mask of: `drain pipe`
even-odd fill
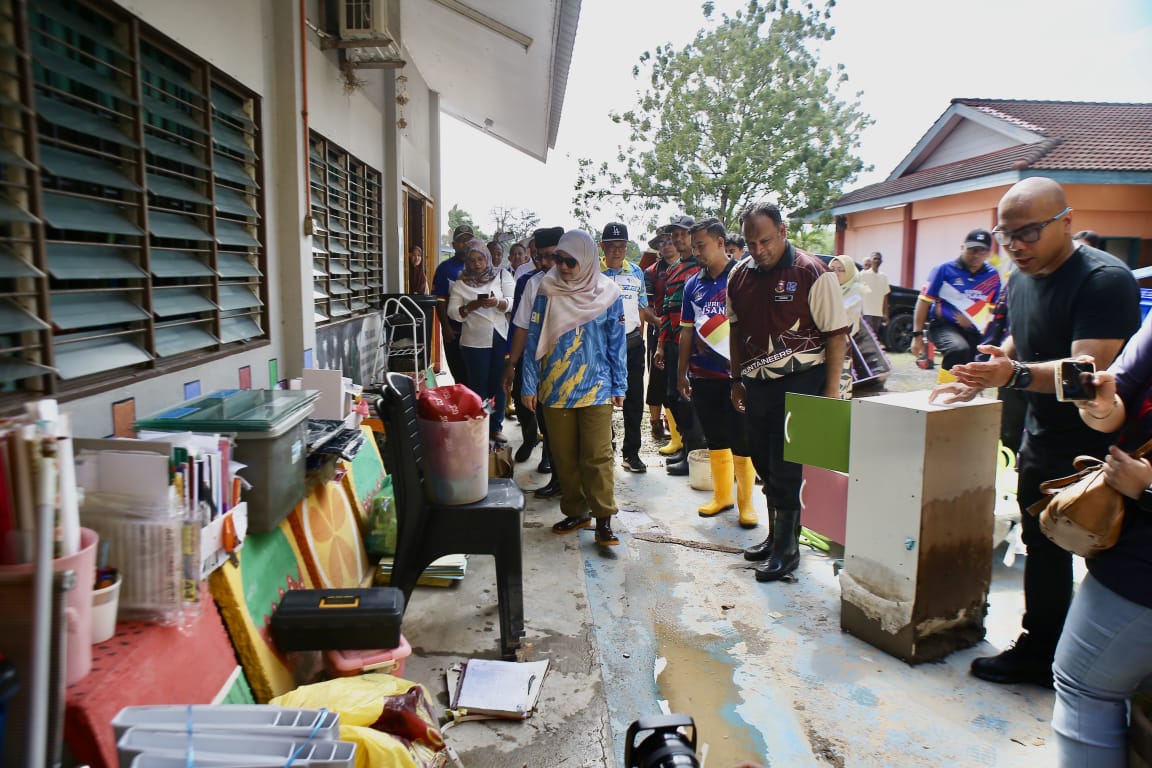
[[[300,24],[301,84],[301,113],[303,140],[304,184],[304,193],[305,213],[304,232],[309,235],[312,233],[310,179],[310,152],[308,110],[307,57],[307,44],[306,35],[307,29],[306,6],[306,0],[299,0]]]

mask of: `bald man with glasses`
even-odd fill
[[[1139,289],[1127,265],[1109,254],[1072,241],[1072,210],[1060,185],[1050,179],[1035,176],[1015,184],[998,205],[998,226],[991,232],[1021,273],[1012,278],[1007,301],[1008,326],[1012,334],[1002,346],[983,345],[978,350],[990,356],[987,361],[954,366],[951,371],[958,381],[936,387],[930,399],[945,403],[971,400],[985,388],[1008,387],[1023,391],[1026,400],[1025,431],[1018,458],[1018,499],[1027,554],[1024,577],[1025,610],[1022,633],[1014,644],[998,655],[974,659],[970,673],[989,682],[1052,685],[1052,660],[1072,598],[1072,555],[1048,540],[1026,508],[1041,499],[1040,482],[1073,473],[1072,462],[1078,454],[1104,457],[1112,437],[1087,428],[1073,403],[1055,400],[1055,379],[1061,358],[1092,356],[1098,369],[1107,368],[1140,324]]]

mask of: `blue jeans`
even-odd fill
[[[507,344],[503,337],[493,331],[492,347],[460,347],[466,372],[466,384],[484,400],[495,398],[495,409],[490,418],[490,435],[502,431],[506,402],[506,398],[503,388],[504,357]]]
[[[1075,594],[1056,652],[1053,672],[1056,695],[1052,724],[1055,733],[1060,767],[1123,768],[1127,765],[1128,701],[1143,679],[1152,673],[1152,610],[1119,596],[1088,575]]]

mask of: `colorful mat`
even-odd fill
[[[266,533],[248,535],[238,555],[238,566],[228,562],[214,572],[209,581],[211,590],[256,700],[264,704],[273,697],[295,688],[296,682],[291,661],[276,651],[269,633],[270,618],[284,593],[290,589],[313,588],[314,581],[301,565],[304,561],[288,521],[283,521],[276,530]]]

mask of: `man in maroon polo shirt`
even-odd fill
[[[786,238],[786,226],[776,205],[755,202],[740,215],[750,259],[740,262],[729,275],[726,306],[730,323],[731,394],[734,407],[746,413],[752,463],[763,480],[770,528],[767,540],[744,551],[745,559],[764,562],[756,567],[757,581],[775,581],[790,575],[799,565],[798,539],[800,530],[802,466],[783,459],[785,395],[789,392],[838,398],[840,370],[850,329],[837,277],[815,257],[793,246]]]

